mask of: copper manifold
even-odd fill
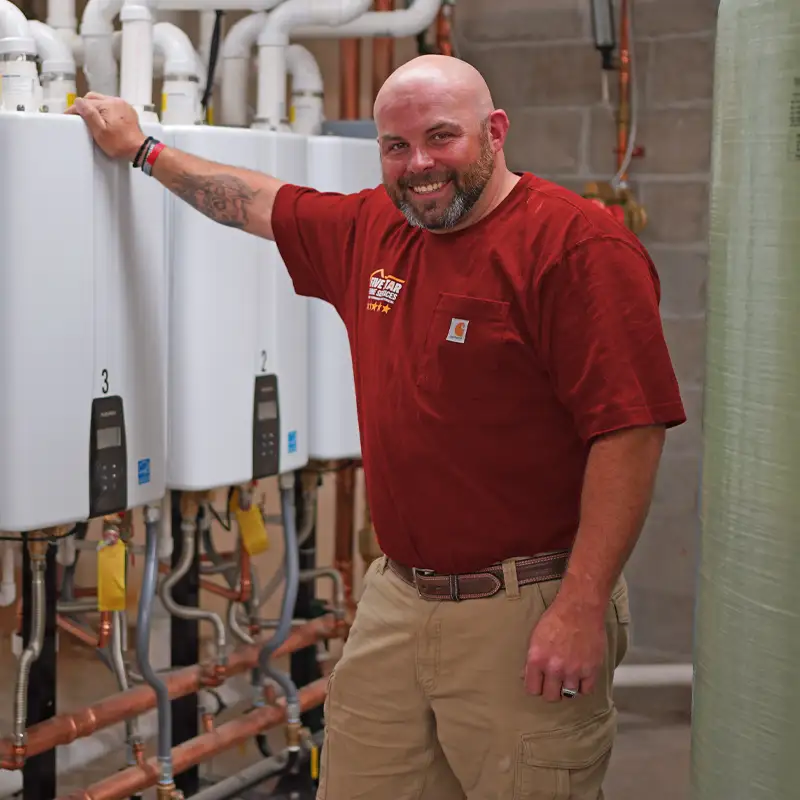
[[[278,726],[287,719],[284,706],[272,706],[258,709],[232,721],[221,725],[211,732],[202,734],[172,749],[174,774],[178,774],[267,730]],[[130,767],[106,778],[84,789],[63,797],[58,800],[122,800],[156,785],[160,776],[160,767],[156,758],[151,758],[141,767]],[[299,704],[303,712],[323,704],[327,688],[327,678],[321,678],[299,690]]]
[[[115,694],[72,713],[61,714],[28,728],[25,756],[31,757],[91,735],[98,731],[144,713],[156,707],[155,693],[150,686],[141,685],[127,691]],[[278,657],[312,646],[321,640],[343,635],[343,626],[327,614],[295,629],[273,656]],[[171,699],[187,696],[209,685],[205,665],[194,665],[166,674],[163,679],[167,685]],[[247,672],[257,666],[261,644],[243,646],[230,654],[225,675],[229,677]],[[0,742],[0,769],[19,769],[22,765],[15,757],[15,748],[11,737],[4,737]]]

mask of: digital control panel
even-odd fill
[[[127,506],[127,452],[122,398],[118,396],[107,396],[100,398],[94,398],[92,406],[90,440],[90,516],[95,517],[125,510]]]
[[[278,474],[280,458],[280,421],[278,399],[278,384],[276,375],[263,375],[256,378],[255,383],[253,430],[253,479],[260,479]]]

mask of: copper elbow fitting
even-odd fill
[[[145,766],[144,749],[144,744],[140,741],[135,741],[132,746],[132,753],[136,766],[142,768]]]
[[[201,678],[201,685],[205,688],[216,688],[223,684],[226,678],[226,674],[227,670],[225,664],[217,663],[206,665],[203,668]]]
[[[0,768],[7,770],[21,770],[25,766],[27,746],[24,744],[16,744],[12,745],[9,760],[0,763]]]
[[[102,648],[107,645],[111,635],[112,629],[112,612],[108,611],[104,611],[100,613],[99,633],[98,631],[97,647]]]

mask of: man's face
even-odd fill
[[[489,120],[480,121],[459,109],[456,103],[422,99],[412,96],[399,98],[382,109],[378,123],[384,186],[393,201],[411,225],[432,230],[448,230],[462,223],[476,204],[494,171],[495,156]]]

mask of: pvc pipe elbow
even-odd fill
[[[434,22],[441,6],[441,0],[414,0],[413,4],[407,9],[383,12],[368,11],[361,16],[337,27],[324,26],[317,24],[305,24],[294,31],[294,35],[299,38],[343,38],[347,37],[366,38],[384,37],[389,38],[402,38],[416,35],[424,31]]]
[[[55,30],[46,24],[33,20],[29,22],[29,27],[35,41],[38,54],[42,62],[41,73],[61,73],[74,77],[76,72],[75,59],[69,46]]]
[[[8,0],[0,0],[0,54],[15,53],[37,56],[36,45],[31,33],[28,20],[20,9]]]
[[[163,70],[164,76],[187,77],[194,77],[199,80],[201,76],[197,72],[197,55],[190,39],[186,33],[174,24],[167,22],[158,22],[153,27],[153,37],[154,49],[160,52],[164,60]]]
[[[114,32],[113,20],[119,13],[125,0],[88,0],[81,20],[80,29],[81,36],[109,36]]]
[[[221,50],[221,56],[223,60],[233,58],[249,59],[253,48],[268,19],[268,15],[264,11],[251,14],[237,21],[230,29],[225,37]]]
[[[321,5],[315,0],[287,0],[271,13],[260,33],[257,42],[259,47],[282,46],[288,45],[290,33],[306,25],[341,26],[364,14],[371,7],[371,0],[331,0],[326,5]]]
[[[292,89],[294,93],[301,92],[322,93],[324,87],[322,74],[316,59],[308,49],[298,44],[291,44],[287,50],[287,69],[292,78]]]

